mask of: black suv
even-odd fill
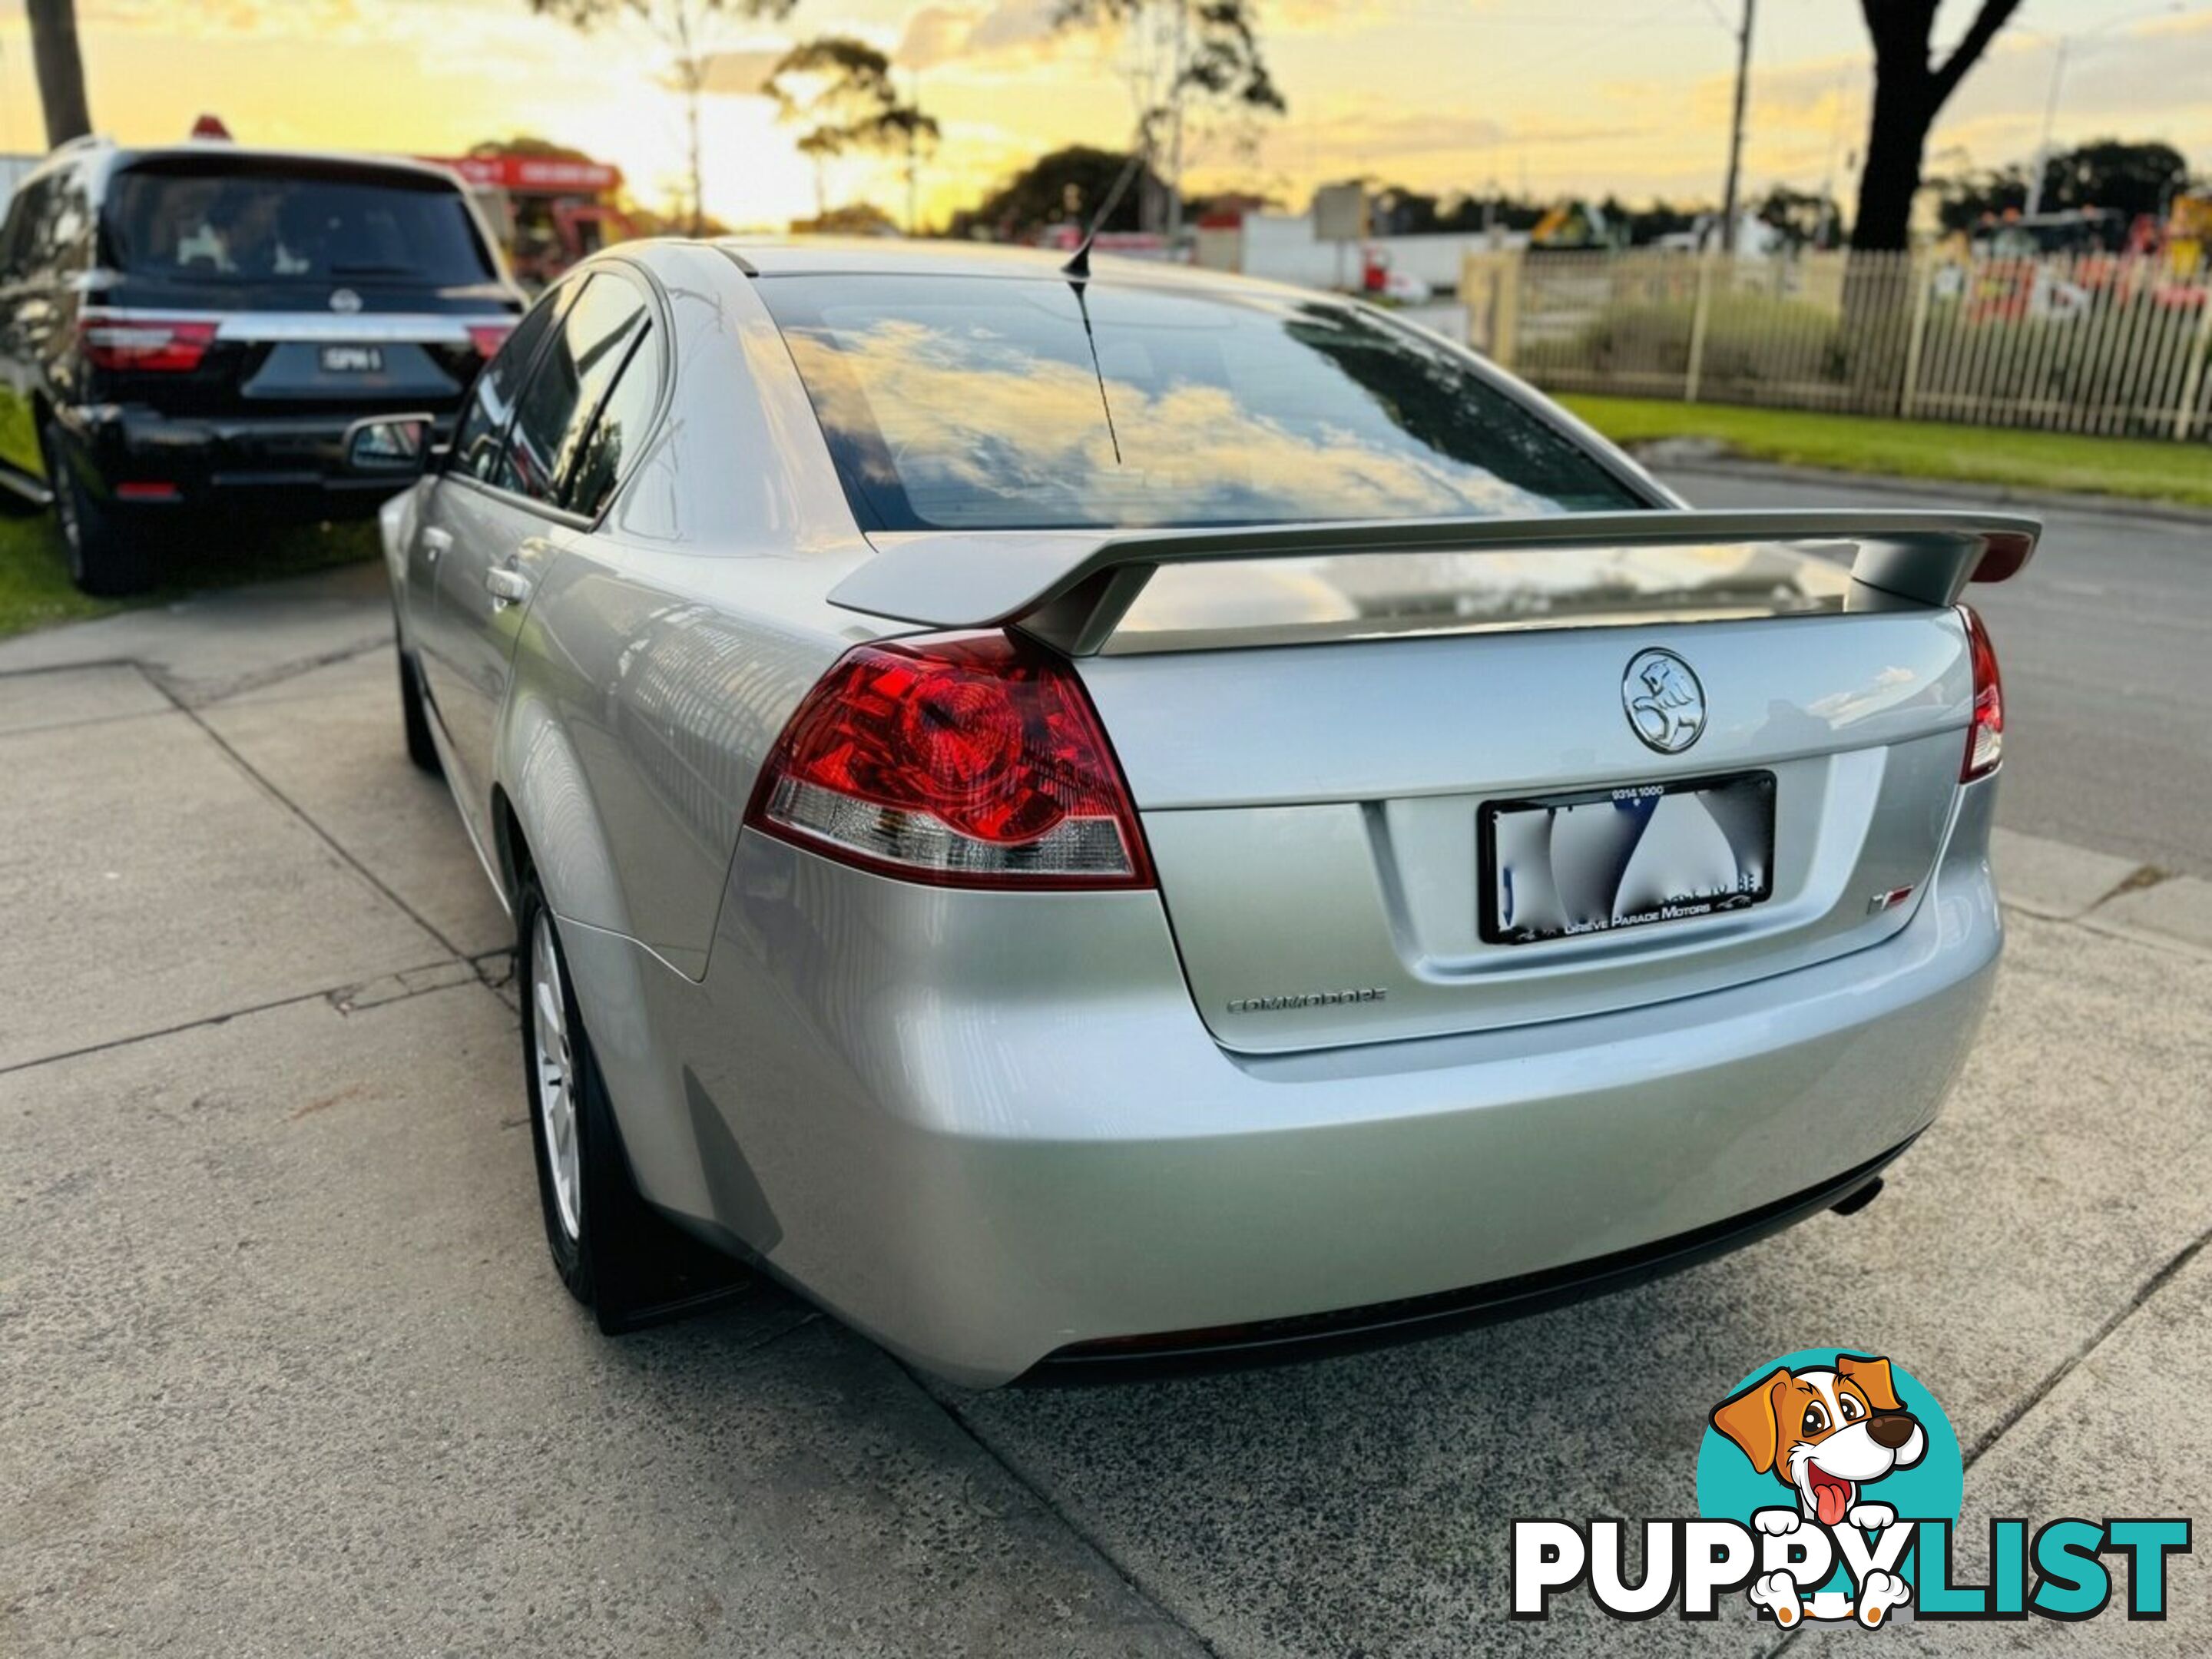
[[[525,304],[458,179],[442,168],[393,161],[253,150],[213,141],[137,151],[85,139],[59,149],[21,183],[0,232],[0,489],[56,509],[77,585],[90,593],[124,593],[149,586],[181,520],[235,507],[296,520],[372,514],[394,484],[346,470],[342,450],[349,423],[380,412],[432,411],[443,436],[476,371],[504,339]]]

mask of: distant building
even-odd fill
[[[1352,289],[1364,287],[1370,265],[1418,281],[1437,294],[1449,294],[1457,289],[1463,259],[1468,252],[1524,248],[1530,240],[1527,232],[1439,233],[1395,237],[1369,236],[1340,245],[1318,237],[1311,215],[1233,211],[1209,212],[1198,224],[1196,264],[1307,287]]]

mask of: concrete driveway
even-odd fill
[[[1443,1654],[1622,1647],[1764,1653],[1782,1642],[1733,1599],[1719,1626],[1607,1624],[1575,1600],[1544,1626],[1505,1621],[1505,1529],[1511,1516],[1686,1514],[1705,1411],[1751,1366],[1796,1347],[1844,1342],[1896,1357],[1939,1394],[1969,1455],[1963,1571],[1979,1565],[1979,1516],[2197,1514],[2212,1508],[2201,1407],[2212,1359],[2212,887],[2179,881],[2130,891],[2132,863],[2014,836],[2001,849],[2014,931],[1992,1022],[1947,1115],[1862,1215],[1822,1218],[1739,1255],[1612,1299],[1425,1345],[1280,1370],[1103,1389],[969,1395],[927,1389],[869,1345],[779,1293],[620,1342],[600,1339],[557,1286],[540,1237],[501,917],[441,790],[403,757],[380,573],[369,568],[123,616],[0,649],[0,1653]],[[1888,1643],[1947,1653],[2059,1644],[2126,1653],[2201,1647],[2211,1608],[2202,1556],[2174,1562],[2170,1624],[1897,1626]]]

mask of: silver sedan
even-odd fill
[[[1296,1352],[1507,1315],[1692,1263],[1829,1206],[1855,1206],[1931,1119],[1974,1038],[2001,944],[1986,846],[2004,724],[1995,655],[1960,592],[2026,562],[2036,525],[1983,514],[1696,514],[1574,419],[1461,349],[1351,301],[1173,269],[948,246],[668,242],[595,258],[547,293],[483,372],[449,451],[408,420],[366,422],[349,439],[355,466],[422,474],[384,511],[410,752],[443,775],[518,933],[525,1054],[548,1240],[562,1279],[611,1331],[686,1306],[742,1264],[783,1280],[921,1368],[973,1385]]]

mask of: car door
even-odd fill
[[[578,289],[572,282],[550,289],[526,316],[479,374],[464,410],[451,452],[423,497],[409,554],[404,619],[434,723],[447,744],[448,763],[460,770],[456,717],[465,726],[467,690],[461,678],[466,662],[459,641],[441,629],[439,585],[441,568],[464,533],[473,537],[481,528],[475,487],[492,484],[523,386],[539,352]],[[457,775],[454,789],[473,828],[477,821],[471,792]]]
[[[589,522],[566,505],[564,488],[599,407],[648,320],[646,290],[624,273],[602,267],[577,286],[573,298],[549,319],[544,340],[521,382],[504,440],[489,459],[489,477],[470,465],[449,475],[438,493],[437,524],[451,538],[435,564],[434,694],[460,777],[458,791],[479,835],[485,829],[498,724],[514,647],[537,580],[559,550],[560,535]]]

